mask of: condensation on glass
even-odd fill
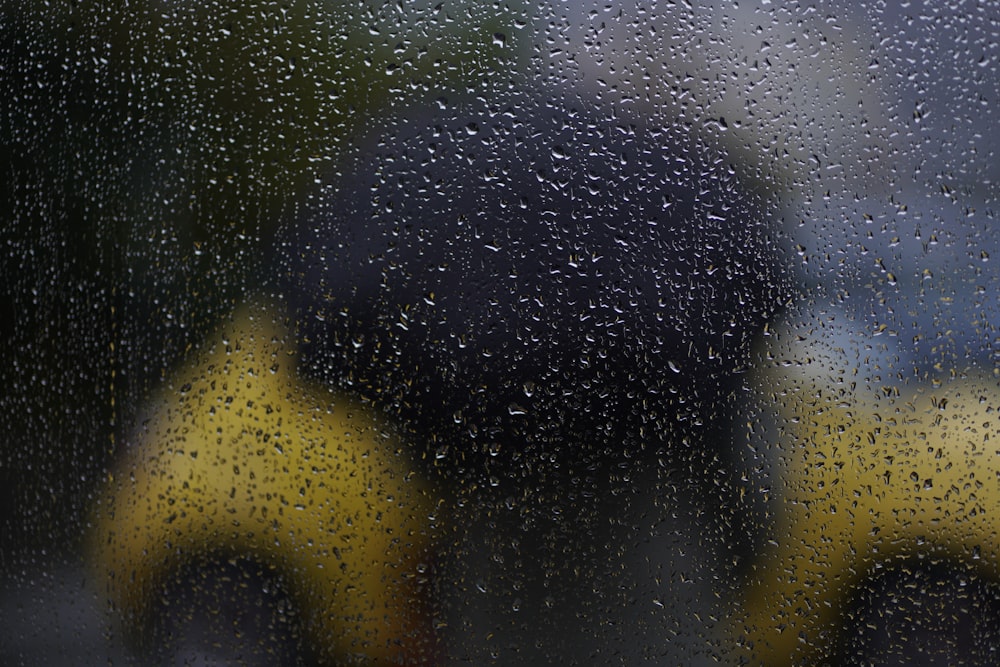
[[[374,3],[147,0],[129,3],[0,4],[3,318],[0,475],[0,662],[7,664],[661,664],[993,664],[1000,642],[1000,387],[996,293],[1000,9],[991,2],[876,2]]]

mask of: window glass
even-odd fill
[[[129,3],[0,3],[2,165],[0,423],[7,438],[0,452],[0,662],[12,664],[635,664],[992,664],[1000,644],[1000,480],[996,202],[999,9],[993,3],[539,2],[490,3],[142,0]]]

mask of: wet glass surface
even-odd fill
[[[0,662],[7,664],[761,664],[992,664],[996,650],[1000,564],[997,335],[997,107],[1000,10],[991,3],[503,3],[143,2],[0,4],[2,248],[0,516]]]

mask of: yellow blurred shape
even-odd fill
[[[245,555],[277,569],[285,577],[316,648],[326,660],[348,658],[376,664],[412,661],[428,639],[415,585],[416,570],[425,553],[430,508],[426,490],[372,408],[296,377],[294,351],[268,307],[247,308],[234,315],[165,391],[119,465],[97,511],[95,560],[105,575],[111,601],[129,618],[140,618],[153,600],[157,584],[184,562],[210,555]]]
[[[896,389],[884,391],[883,400],[824,398],[824,391],[786,391],[780,400],[785,435],[780,448],[784,490],[773,542],[761,555],[743,599],[743,615],[736,630],[751,665],[815,664],[817,653],[830,638],[855,586],[875,567],[904,559],[932,556],[970,564],[984,576],[997,579],[1000,550],[1000,384],[984,374],[898,396]]]

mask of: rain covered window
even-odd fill
[[[3,281],[0,358],[0,663],[173,665],[460,664],[993,665],[1000,650],[1000,232],[997,219],[1000,7],[990,2],[398,2],[141,0],[137,2],[0,2],[0,277]]]

